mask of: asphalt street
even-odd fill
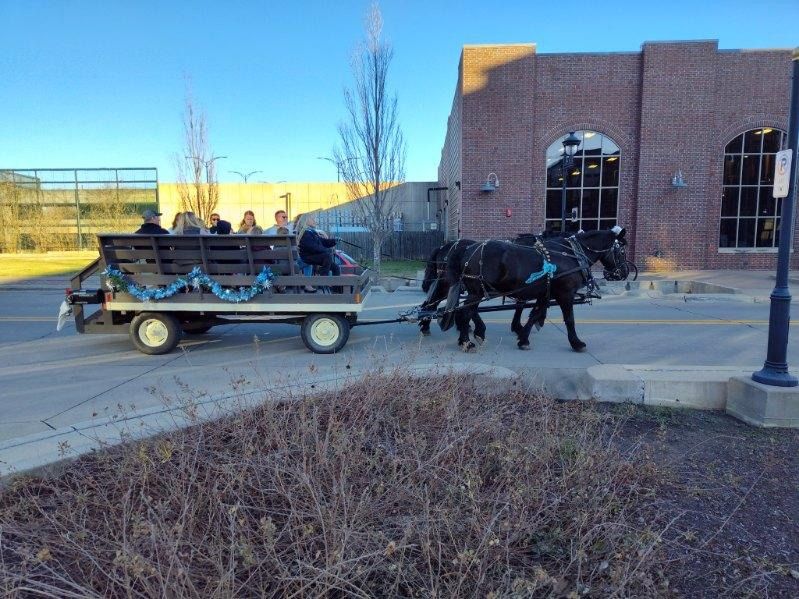
[[[335,356],[311,354],[300,341],[298,326],[281,324],[239,324],[216,327],[204,335],[186,337],[177,350],[165,356],[145,356],[134,349],[126,335],[77,335],[71,322],[60,333],[55,331],[56,313],[63,294],[57,289],[42,292],[0,290],[0,442],[97,418],[118,417],[139,409],[178,402],[187,397],[221,398],[277,387],[302,385],[381,367],[421,364],[487,364],[512,368],[585,369],[596,364],[679,366],[737,366],[759,368],[765,358],[769,304],[746,296],[645,294],[634,296],[608,294],[591,305],[576,306],[577,332],[589,346],[584,354],[571,351],[558,308],[552,309],[546,326],[532,336],[532,351],[519,351],[509,330],[510,312],[484,314],[488,326],[486,343],[474,353],[465,354],[458,349],[456,331],[441,332],[434,323],[431,337],[421,337],[415,324],[402,323],[355,327],[345,348]],[[424,295],[416,290],[390,293],[371,293],[359,322],[392,318],[399,312],[420,303]],[[798,354],[795,335],[789,346],[789,365]]]

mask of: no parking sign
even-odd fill
[[[782,198],[787,197],[790,185],[790,176],[792,157],[792,150],[788,149],[776,153],[775,177],[774,176],[773,198]]]

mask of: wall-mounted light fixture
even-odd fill
[[[687,182],[684,179],[681,170],[678,170],[672,178],[671,183],[674,188],[683,188],[688,186]]]
[[[491,172],[488,176],[486,181],[481,188],[481,192],[486,192],[488,193],[493,192],[500,187],[500,182],[498,177],[495,172]]]

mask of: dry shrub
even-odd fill
[[[667,585],[659,565],[660,533],[651,497],[656,475],[653,466],[633,453],[624,456],[612,441],[616,419],[582,403],[563,403],[518,391],[482,393],[468,379],[450,375],[421,381],[396,374],[375,374],[339,392],[273,403],[232,417],[79,459],[55,479],[21,478],[0,497],[0,575],[5,593],[23,595],[30,591],[60,596],[484,596],[594,596],[659,594]]]

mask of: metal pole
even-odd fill
[[[76,169],[74,172],[75,184],[75,195],[76,217],[78,247],[78,249],[82,251],[82,232],[80,212],[79,189],[78,176],[78,172]]]
[[[790,263],[790,250],[793,238],[794,201],[796,196],[797,152],[799,145],[799,48],[795,48],[792,57],[792,85],[788,137],[788,148],[794,152],[790,170],[788,195],[782,201],[782,206],[776,284],[771,296],[767,353],[767,358],[762,369],[751,376],[754,381],[769,385],[784,387],[791,387],[799,385],[799,380],[788,373],[787,350],[789,329],[791,296],[788,286],[788,278]]]
[[[561,226],[560,230],[563,235],[566,231],[565,225],[566,203],[566,185],[568,170],[567,162],[568,158],[564,149],[564,155],[562,161],[562,186],[561,209]]]

